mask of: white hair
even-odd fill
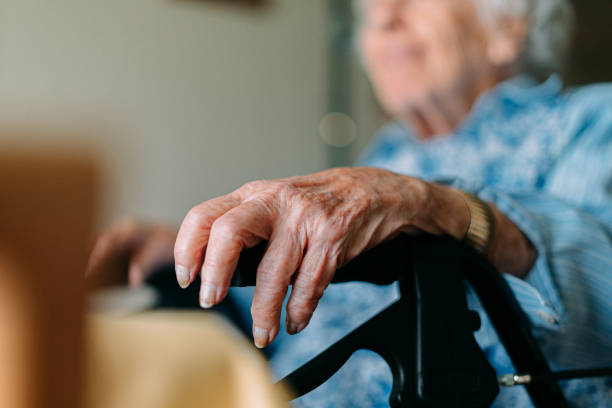
[[[500,18],[507,17],[528,17],[528,32],[522,58],[522,69],[540,74],[548,74],[562,69],[568,53],[574,29],[574,15],[572,7],[567,0],[474,0],[484,23],[493,23]]]
[[[561,71],[565,63],[573,35],[575,19],[573,9],[568,0],[473,0],[484,24],[494,24],[504,17],[526,17],[528,21],[528,31],[524,50],[519,62],[521,70],[539,75],[547,75],[553,72]],[[364,2],[369,0],[353,0],[358,17],[362,17]]]

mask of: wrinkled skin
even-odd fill
[[[227,195],[207,201],[191,209],[184,219],[174,245],[177,280],[185,288],[201,275],[200,302],[203,308],[213,307],[225,297],[242,249],[252,247],[265,240],[269,242],[266,252],[258,268],[252,309],[254,338],[257,346],[264,347],[278,335],[281,306],[291,284],[292,290],[287,306],[287,331],[291,334],[301,331],[307,324],[336,269],[349,261],[365,250],[401,232],[414,233],[446,234],[459,239],[464,236],[469,224],[470,214],[466,202],[456,190],[376,168],[338,168],[300,177],[252,182]],[[130,260],[129,282],[137,286],[157,266],[172,259],[171,251],[174,234],[167,228],[148,228],[130,221],[118,223],[101,235],[90,259],[90,275],[95,277],[109,261],[126,255]],[[536,256],[535,250],[519,229],[493,205],[492,207],[497,226],[487,256],[500,271],[522,276],[531,268]]]
[[[249,183],[231,194],[214,199],[195,207],[187,214],[179,231],[174,252],[178,279],[182,286],[188,285],[201,269],[202,287],[200,293],[200,302],[203,307],[209,307],[217,303],[225,296],[241,250],[254,246],[263,240],[269,241],[266,253],[258,268],[256,286],[252,309],[255,336],[258,345],[266,345],[278,334],[280,310],[289,285],[294,283],[287,306],[287,328],[290,333],[296,333],[305,327],[336,269],[366,249],[377,244],[402,230],[414,230],[413,218],[424,205],[425,183],[372,168],[334,169],[303,177]]]

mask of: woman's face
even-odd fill
[[[446,96],[454,93],[468,92],[474,78],[491,68],[487,53],[486,34],[472,0],[365,0],[365,20],[360,39],[364,59],[377,96],[386,109],[392,114],[397,115],[432,98]]]

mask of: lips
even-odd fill
[[[387,49],[385,53],[385,58],[390,60],[405,59],[409,59],[422,58],[425,54],[424,47],[413,45],[403,45],[399,46],[393,46]]]

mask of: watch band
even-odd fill
[[[481,254],[486,253],[493,235],[495,224],[493,213],[490,206],[475,195],[469,194],[459,190],[469,208],[470,214],[470,221],[468,229],[462,241],[474,249]]]

